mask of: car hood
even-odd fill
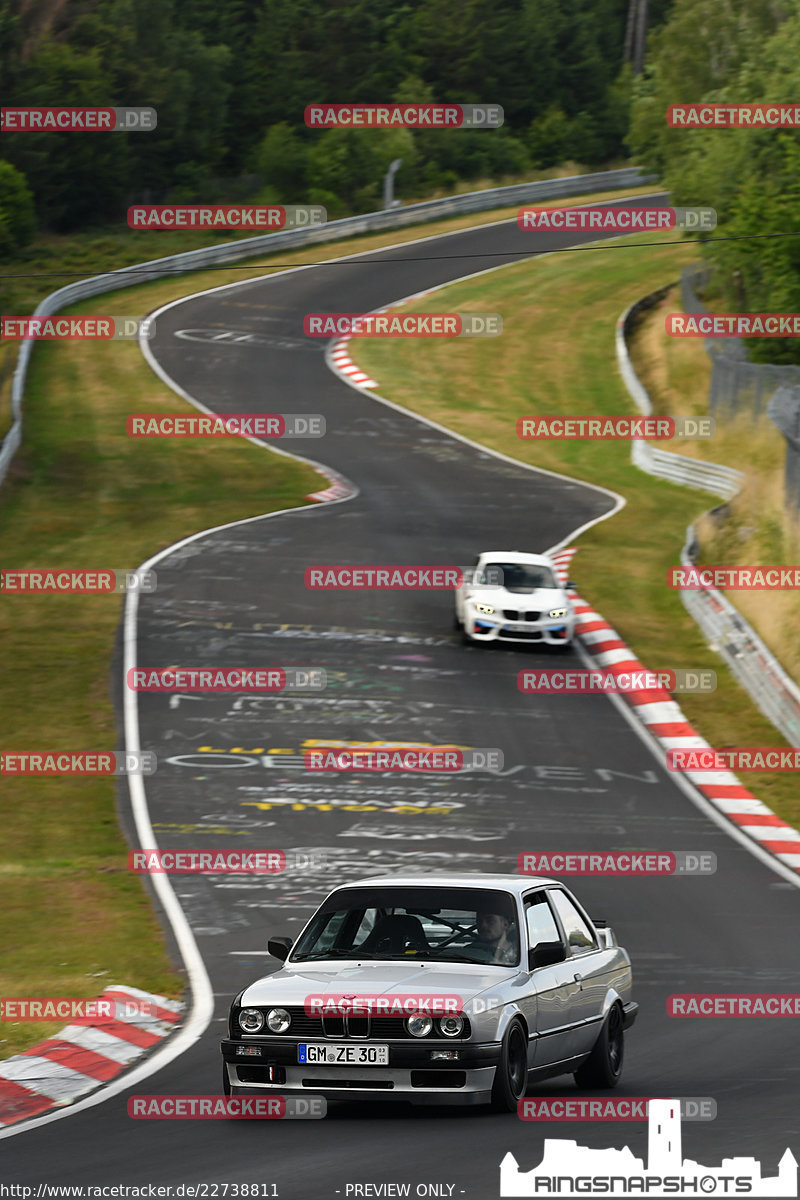
[[[548,607],[565,606],[567,602],[566,592],[559,588],[541,588],[530,591],[513,591],[503,588],[478,587],[480,588],[469,588],[467,593],[473,601],[490,604],[501,607],[505,606],[518,608],[522,606],[544,609]]]
[[[255,982],[245,989],[241,1002],[242,1006],[285,1005],[303,1005],[308,996],[332,996],[346,994],[360,997],[401,995],[412,994],[416,996],[459,996],[463,1004],[485,990],[513,980],[516,976],[508,968],[454,963],[452,968],[400,962],[316,963],[291,965]]]

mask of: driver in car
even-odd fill
[[[477,936],[473,938],[470,950],[475,951],[488,962],[503,965],[512,965],[517,962],[518,955],[515,941],[510,935],[511,922],[507,916],[486,910],[480,910],[476,915]]]

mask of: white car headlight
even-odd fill
[[[283,1033],[287,1031],[291,1023],[291,1017],[287,1010],[280,1008],[269,1009],[267,1016],[267,1024],[272,1033]]]
[[[449,1016],[438,1019],[438,1025],[440,1033],[444,1036],[449,1037],[458,1037],[461,1033],[464,1027],[464,1021],[462,1017],[458,1016]]]
[[[493,606],[486,604],[481,603],[477,603],[475,606],[476,612],[488,615],[493,614],[495,610]]]
[[[408,1031],[413,1037],[420,1038],[427,1036],[431,1031],[433,1027],[433,1021],[430,1017],[420,1016],[414,1016],[406,1019],[406,1027]]]
[[[550,610],[549,615],[550,618],[557,618],[566,617],[568,613],[567,608],[560,608],[556,609]]]
[[[241,1029],[247,1033],[257,1033],[264,1027],[264,1015],[260,1010],[252,1008],[245,1008],[239,1013],[238,1022]]]

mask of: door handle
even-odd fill
[[[582,990],[582,977],[577,971],[574,975],[574,980],[579,986],[579,990]]]

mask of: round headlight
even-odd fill
[[[264,1027],[264,1015],[260,1010],[252,1008],[244,1008],[239,1014],[238,1020],[240,1028],[246,1033],[257,1033]]]
[[[441,1034],[447,1037],[457,1037],[462,1033],[464,1026],[464,1021],[462,1017],[458,1016],[450,1016],[438,1019],[438,1027]]]
[[[430,1017],[420,1016],[413,1016],[406,1019],[405,1023],[407,1030],[412,1037],[421,1038],[427,1036],[431,1031],[433,1027],[433,1022]]]
[[[287,1010],[279,1007],[274,1009],[270,1009],[267,1015],[267,1025],[272,1032],[280,1034],[287,1031],[291,1023],[290,1015]]]

